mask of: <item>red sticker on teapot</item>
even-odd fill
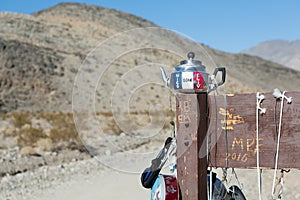
[[[203,89],[204,87],[204,81],[203,76],[201,72],[193,72],[193,79],[194,89]]]

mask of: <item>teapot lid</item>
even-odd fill
[[[204,66],[200,60],[194,60],[195,54],[194,52],[189,52],[187,55],[188,59],[186,60],[182,60],[178,66],[176,67],[177,69],[180,68],[195,68],[199,70],[205,70],[206,67]]]

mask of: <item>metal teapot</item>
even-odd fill
[[[180,62],[180,64],[175,67],[175,71],[171,73],[171,78],[167,77],[164,68],[160,68],[162,75],[165,84],[176,92],[185,93],[200,93],[209,92],[215,90],[219,86],[224,84],[226,76],[226,69],[223,67],[215,68],[213,75],[209,75],[206,71],[206,67],[202,63],[202,62],[198,60],[194,60],[195,55],[192,51],[187,54],[188,59]],[[220,82],[216,82],[215,78],[216,78],[218,71],[222,72],[222,78]]]

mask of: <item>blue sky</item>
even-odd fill
[[[65,1],[66,2],[77,2],[107,7],[130,13],[144,18],[151,21],[160,26],[177,31],[199,42],[220,50],[231,52],[238,52],[251,47],[259,43],[267,40],[278,39],[293,40],[300,39],[300,0],[205,0],[192,0],[188,1],[170,0],[154,0],[150,1],[142,0],[86,0],[79,1],[75,0],[71,1]],[[6,11],[19,12],[29,14],[54,5],[62,1],[52,0],[2,0],[0,7],[0,11]]]

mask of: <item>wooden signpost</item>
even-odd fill
[[[207,160],[206,156],[199,158],[198,153],[203,142],[206,136],[208,121],[208,112],[207,108],[208,98],[207,92],[202,94],[178,94],[176,103],[177,129],[177,163],[178,167],[177,174],[183,200],[207,199]]]
[[[222,96],[215,96],[204,94],[177,94],[176,97],[177,146],[178,168],[177,172],[179,185],[182,193],[182,200],[207,200],[207,167],[250,168],[256,168],[257,162],[256,118],[256,94],[248,94],[230,95],[225,98]],[[278,168],[293,168],[300,169],[300,93],[296,92],[288,92],[284,95],[293,97],[293,101],[290,105],[285,101],[284,103],[282,121],[280,144],[278,159]],[[260,105],[266,109],[266,113],[258,116],[259,138],[259,166],[262,168],[273,169],[275,165],[276,150],[279,125],[280,102],[275,99],[271,93],[265,93],[265,99]],[[208,148],[210,153],[206,153]]]

